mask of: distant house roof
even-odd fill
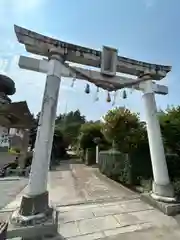
[[[31,114],[26,101],[21,101],[23,102],[16,102],[8,104],[3,104],[0,108],[0,125],[1,125],[12,128],[22,128],[27,129],[31,127],[33,123],[33,119],[32,114]]]

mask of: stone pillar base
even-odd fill
[[[46,192],[39,195],[31,196],[26,195],[22,197],[20,208],[13,213],[10,220],[12,224],[19,225],[32,225],[45,221],[51,216],[53,211],[52,208],[49,207],[48,203],[49,201],[48,192]]]
[[[20,237],[24,240],[32,240],[39,239],[37,240],[50,238],[54,239],[55,235],[56,237],[58,233],[58,212],[55,210],[53,210],[53,214],[43,222],[41,221],[42,219],[39,220],[39,224],[36,220],[35,224],[33,224],[34,222],[32,221],[31,223],[26,221],[20,223],[22,224],[18,225],[14,225],[13,223],[9,222],[7,234],[7,239],[16,238],[16,237]],[[28,223],[28,225],[25,225],[25,223]],[[44,217],[43,221],[45,219]],[[21,218],[22,220],[22,215]],[[24,226],[23,224],[24,222]]]
[[[174,190],[172,184],[165,185],[161,185],[157,184],[154,182],[153,183],[151,196],[153,196],[151,197],[158,201],[167,202],[176,202],[176,200]]]
[[[42,194],[34,196],[30,196],[26,195],[22,197],[20,208],[13,212],[10,218],[9,223],[8,234],[8,238],[18,237],[22,237],[24,239],[35,239],[41,237],[48,236],[53,236],[57,235],[58,223],[58,212],[52,208],[49,207],[48,201],[49,197],[48,196],[48,192],[47,192],[42,193]]]
[[[157,200],[154,198],[152,198],[152,194],[147,193],[143,193],[142,195],[141,193],[141,200],[142,200],[153,207],[157,208],[158,209],[164,213],[165,214],[169,216],[172,216],[179,215],[180,211],[180,203],[178,202],[169,202],[165,201],[167,202]]]

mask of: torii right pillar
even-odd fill
[[[161,134],[160,126],[157,114],[157,110],[154,91],[153,90],[153,82],[150,80],[143,82],[143,100],[145,107],[146,124],[149,144],[151,159],[153,172],[154,182],[153,180],[152,192],[151,196],[156,200],[166,202],[171,202],[175,201],[174,189],[170,182],[167,165],[165,155],[162,137]]]

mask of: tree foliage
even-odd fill
[[[145,129],[144,124],[140,122],[139,114],[133,113],[129,110],[125,108],[115,108],[115,109],[108,111],[108,113],[104,116],[103,121],[102,129],[103,133],[107,140],[114,144],[118,147],[120,151],[124,152],[128,152],[137,147],[138,142],[141,141],[146,138]]]
[[[104,141],[104,137],[101,131],[101,123],[97,122],[90,122],[82,125],[80,129],[80,133],[78,138],[80,147],[84,150],[88,148],[92,148],[96,146],[96,141],[98,137],[100,143]]]
[[[161,113],[159,116],[161,127],[161,129],[165,146],[167,152],[174,153],[178,154],[180,157],[180,106],[175,107],[167,108],[167,110]]]
[[[56,122],[56,129],[59,129],[63,134],[66,141],[69,145],[74,144],[76,140],[79,133],[79,132],[81,125],[85,123],[85,117],[82,115],[81,114],[79,110],[77,110],[74,112],[72,111],[66,114],[61,114],[57,117]]]

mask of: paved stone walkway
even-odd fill
[[[132,235],[128,237],[124,238],[125,235],[132,233],[134,238],[141,239],[138,234],[145,232],[147,234],[152,230],[151,239],[168,239],[166,238],[162,238],[162,233],[167,232],[167,228],[175,234],[179,234],[179,226],[177,222],[174,218],[167,216],[150,206],[140,200],[139,195],[108,179],[100,174],[96,168],[88,167],[82,164],[63,162],[56,171],[50,172],[49,190],[51,202],[59,211],[59,238],[55,239],[81,240],[106,239],[128,239],[132,239]],[[17,196],[17,199],[7,206],[4,211],[12,210],[18,206],[22,195],[22,193]],[[179,239],[175,236],[174,234],[174,239]]]
[[[18,193],[20,193],[22,190],[26,185],[28,181],[26,178],[20,177],[7,177],[3,178],[0,178],[0,209],[4,207],[14,199]]]

